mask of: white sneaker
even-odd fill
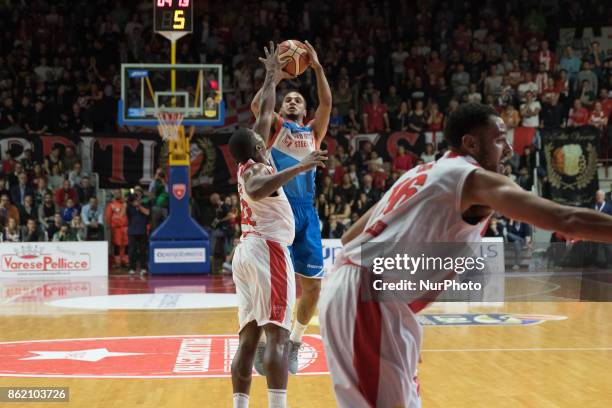
[[[140,275],[143,276],[145,276],[147,273],[146,269],[141,269],[140,271]]]
[[[129,270],[129,275],[134,275],[136,272],[132,269]]]

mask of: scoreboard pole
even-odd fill
[[[170,55],[171,59],[171,65],[176,65],[176,39],[171,39],[171,51]],[[173,68],[171,71],[171,92],[174,94],[176,86],[176,72]],[[171,102],[172,107],[176,107],[176,97],[172,97]]]

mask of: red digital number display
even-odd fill
[[[155,32],[192,32],[192,22],[193,2],[190,0],[154,0],[155,24]]]
[[[156,0],[157,7],[166,8],[164,7],[172,8],[174,0]],[[185,8],[189,7],[190,3],[190,0],[177,0],[177,6],[181,8]]]

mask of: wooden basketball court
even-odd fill
[[[604,407],[612,401],[612,318],[612,303],[578,302],[514,302],[498,307],[467,308],[462,306],[443,309],[436,306],[425,311],[424,315],[443,323],[426,326],[419,376],[424,407]],[[156,343],[161,349],[164,336],[233,335],[237,329],[236,307],[202,309],[90,310],[52,306],[47,302],[55,296],[44,296],[44,281],[29,287],[4,283],[0,307],[2,321],[0,335],[0,387],[70,387],[70,402],[50,404],[55,407],[231,407],[231,378],[95,378],[103,373],[96,368],[111,361],[122,361],[117,369],[129,371],[133,365],[136,377],[144,372],[135,363],[148,360]],[[163,278],[142,280],[113,275],[107,283],[108,295],[158,293],[233,293],[231,278],[226,277],[173,279],[170,284]],[[32,343],[21,348],[7,342],[115,337],[130,338],[141,336],[156,336],[146,348],[128,344],[106,347],[109,353],[131,351],[129,358],[107,354],[95,362],[75,353],[48,359],[40,352],[93,350],[96,346],[65,343]],[[287,401],[291,407],[333,407],[335,404],[329,374],[290,376]],[[251,407],[267,407],[265,378],[254,376],[251,396]],[[36,373],[42,363],[58,377],[46,377]],[[13,403],[2,406],[17,407],[47,406],[42,403]],[[66,377],[75,371],[84,370],[92,374],[87,378]],[[307,334],[318,334],[318,326],[311,326]],[[227,363],[228,357],[211,354],[209,359],[220,358]],[[8,367],[16,360],[21,372]],[[156,366],[150,365],[148,375],[155,375]],[[28,371],[28,364],[36,364],[38,368]],[[457,326],[469,320],[474,324]],[[508,318],[507,313],[518,317]]]

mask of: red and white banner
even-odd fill
[[[90,242],[51,242],[29,243],[3,243],[0,247],[0,278],[82,277],[108,276],[108,242]]]

